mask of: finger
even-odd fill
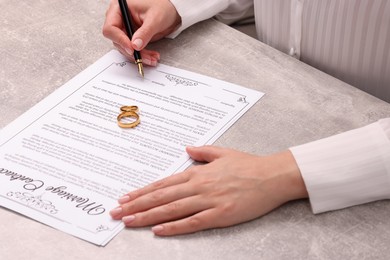
[[[131,61],[134,62],[134,58],[133,53],[129,53],[125,50],[118,44],[114,42],[113,43],[113,44],[118,51],[127,58]]]
[[[132,48],[132,43],[127,35],[122,29],[115,27],[111,27],[109,31],[105,32],[105,37],[106,37],[113,41],[114,44],[121,46],[121,48],[125,50],[129,55],[133,55],[134,51],[133,46]]]
[[[152,19],[153,16],[149,15],[150,18],[146,18],[143,22],[142,26],[138,28],[138,30],[134,33],[133,38],[133,43],[132,47],[137,50],[140,50],[144,48],[158,32],[160,26],[155,24],[156,23],[155,19]]]
[[[142,60],[143,64],[145,64],[149,66],[153,66],[153,67],[157,66],[158,62],[160,58],[160,54],[158,52],[145,49],[144,48],[141,52]]]
[[[222,148],[214,146],[207,145],[205,146],[196,147],[188,146],[186,150],[190,157],[196,161],[203,162],[211,162],[224,155],[227,151],[227,149]]]
[[[160,54],[159,52],[147,49],[143,49],[141,52],[143,58],[145,55],[152,58],[157,61],[161,60],[160,59]]]
[[[153,66],[153,67],[157,66],[158,63],[160,59],[160,55],[158,52],[145,49],[144,48],[141,52],[142,62],[144,65]],[[128,58],[130,61],[134,61],[134,52],[128,49],[124,49],[122,46],[117,43],[113,42],[113,44],[120,53]]]
[[[153,231],[155,235],[162,236],[168,236],[184,234],[193,233],[199,231],[217,227],[223,227],[223,225],[217,224],[220,217],[217,212],[213,207],[209,209],[205,210],[191,216],[171,222],[165,223],[152,227],[152,231]]]
[[[160,54],[158,52],[144,49],[141,52],[143,63],[143,64],[151,66],[157,66],[158,62],[160,58]],[[117,50],[123,55],[127,57],[130,61],[134,62],[134,58],[133,53],[130,53],[130,54],[125,50],[119,44],[115,43],[113,43]]]
[[[187,182],[188,181],[190,176],[187,173],[183,172],[162,179],[148,185],[140,189],[131,192],[127,194],[120,198],[118,202],[121,204],[126,203],[142,196],[150,193],[157,190]]]
[[[105,17],[105,21],[103,27],[103,33],[105,28],[106,30],[112,26],[121,28],[123,25],[122,20],[122,16],[120,10],[119,5],[120,4],[115,1],[112,1],[109,6],[106,12]]]
[[[119,219],[124,216],[133,214],[138,212],[142,212],[147,210],[174,202],[180,200],[184,198],[193,196],[196,194],[195,189],[190,189],[184,184],[177,185],[157,190],[144,195],[134,200],[122,204],[114,210],[110,212],[114,219]]]
[[[109,8],[106,14],[106,19],[103,28],[103,35],[107,38],[113,41],[114,44],[120,52],[131,60],[133,56],[134,50],[132,41],[129,38],[124,29],[122,20],[122,16],[119,10],[119,6],[115,3],[111,3]],[[160,60],[160,55],[158,52],[149,50],[142,50],[141,54],[143,58],[143,63],[150,66],[156,66],[158,61]]]
[[[116,4],[110,4],[106,14],[106,18],[103,27],[103,35],[107,38],[120,45],[123,49],[128,50],[129,54],[133,52],[131,42],[126,34],[124,30],[122,19],[122,16],[119,10],[119,6]]]
[[[137,227],[148,226],[166,222],[179,219],[184,218],[205,210],[209,209],[211,206],[209,200],[199,199],[199,196],[191,196],[193,197],[188,197],[178,200],[172,202],[158,207],[153,208],[147,211],[142,212],[122,218],[122,220],[126,226],[131,227]]]

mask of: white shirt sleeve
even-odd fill
[[[253,5],[253,0],[170,0],[176,9],[180,16],[182,21],[181,26],[173,33],[168,36],[169,37],[174,38],[184,30],[190,26],[196,23],[210,18],[218,14],[227,19],[232,19],[237,18],[244,15],[249,8]]]
[[[294,156],[299,167],[307,189],[313,212],[317,213],[344,208],[373,201],[385,199],[390,199],[390,117],[366,126],[340,134],[306,144],[290,148]]]

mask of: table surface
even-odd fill
[[[105,247],[99,247],[0,207],[0,259],[218,259],[387,259],[390,254],[390,201],[381,201],[332,212],[314,215],[307,200],[289,203],[258,219],[228,228],[210,230],[187,235],[167,238],[154,237],[149,228],[125,229]],[[264,92],[265,96],[217,141],[216,145],[229,147],[256,154],[269,154],[293,146],[365,125],[390,115],[390,105],[271,48],[227,26],[213,20],[208,20],[190,28],[174,40],[165,39],[149,47],[161,52],[161,63],[203,74]],[[113,48],[112,44],[102,36],[101,30],[108,1],[76,0],[62,1],[58,0],[22,1],[13,2],[0,0],[1,11],[0,42],[0,126],[2,128]]]

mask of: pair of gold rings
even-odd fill
[[[121,112],[117,118],[118,126],[122,128],[133,128],[137,126],[140,122],[140,118],[138,112],[139,110],[137,106],[123,106],[120,108]],[[126,122],[128,121],[127,119],[130,118],[134,118],[135,120],[130,122]],[[126,121],[122,120],[125,119],[126,119]]]

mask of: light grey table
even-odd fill
[[[188,235],[166,238],[154,237],[149,228],[125,229],[105,247],[101,248],[0,207],[0,259],[187,259],[390,259],[390,201],[382,201],[313,216],[307,200],[287,204],[256,220],[229,228],[211,230]],[[373,97],[279,52],[212,19],[192,27],[174,40],[167,39],[150,46],[161,52],[163,63],[203,74],[265,92],[265,96],[215,143],[218,145],[230,147],[257,154],[266,154],[364,125],[390,115],[390,104]],[[0,44],[0,127],[3,127],[102,56],[112,48],[111,43],[100,34],[108,1],[97,0],[68,0],[12,1],[0,0],[1,11]]]

